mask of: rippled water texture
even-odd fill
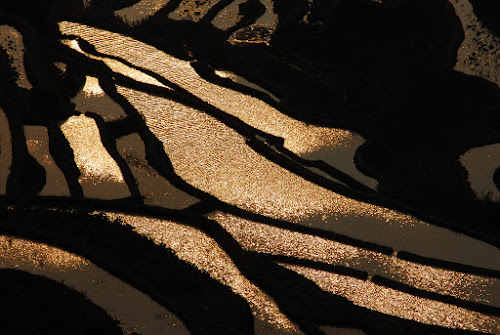
[[[75,22],[63,21],[58,24],[63,35],[59,42],[70,51],[95,65],[93,72],[84,74],[72,100],[76,113],[54,126],[23,125],[27,151],[45,171],[47,182],[29,210],[43,210],[45,217],[65,217],[57,206],[44,209],[44,201],[53,201],[51,196],[66,197],[78,222],[68,222],[68,230],[83,228],[90,234],[129,238],[122,251],[137,250],[135,261],[147,252],[152,254],[139,269],[152,268],[151,273],[119,271],[121,264],[113,264],[109,273],[98,267],[103,258],[85,258],[49,245],[6,235],[0,235],[0,268],[21,270],[56,280],[82,293],[117,320],[125,333],[187,335],[194,319],[184,309],[190,301],[211,301],[213,292],[223,292],[216,297],[243,307],[254,325],[254,335],[302,334],[310,329],[329,335],[362,335],[366,332],[344,325],[367,325],[356,321],[336,322],[342,316],[309,316],[289,296],[304,304],[312,293],[318,309],[333,301],[350,311],[394,327],[431,325],[500,335],[500,249],[473,238],[426,222],[411,215],[339,194],[352,186],[307,163],[320,160],[366,186],[366,192],[378,190],[378,181],[359,172],[353,160],[357,150],[366,140],[352,131],[306,124],[279,112],[280,99],[260,86],[225,68],[214,67],[215,75],[267,95],[271,104],[239,91],[214,84],[194,71],[198,60],[184,61],[137,39]],[[480,25],[467,0],[451,0],[465,28],[466,38],[459,51],[456,69],[500,83],[498,56],[499,41]],[[472,149],[460,156],[460,163],[466,168],[471,189],[481,199],[500,200],[493,176],[500,163],[497,143]],[[10,26],[0,25],[0,47],[6,50],[17,75],[16,84],[28,91],[33,88],[25,71],[23,35]],[[113,12],[115,20],[137,28],[165,6],[170,0],[141,0]],[[74,184],[80,183],[84,198],[71,197],[69,176],[56,164],[57,150],[49,146],[54,129],[61,132],[74,154]],[[183,0],[168,15],[171,24],[198,23],[219,0],[195,1]],[[167,266],[201,277],[195,283],[210,293],[200,299],[189,297],[177,305],[180,294],[191,294],[190,282],[163,300],[159,287],[176,287],[176,280],[169,281]],[[0,194],[5,195],[13,156],[9,121],[0,107]],[[238,6],[245,1],[234,1],[210,20],[219,30],[229,30],[241,20]],[[246,29],[273,31],[278,23],[272,0],[261,0],[266,12]],[[83,256],[118,246],[114,241],[88,238],[82,242]],[[7,229],[19,207],[17,203],[2,209]],[[135,286],[145,290],[151,297],[115,277],[127,272]],[[340,188],[319,186],[324,178]],[[63,74],[72,64],[56,63]],[[122,261],[121,251],[107,258]],[[289,165],[294,164],[308,173],[300,174]],[[40,241],[53,237],[49,228]],[[233,44],[239,36],[236,30],[229,39]],[[83,0],[86,8],[92,7],[92,0]],[[288,278],[290,283],[276,282],[277,278]],[[36,222],[25,229],[39,229]],[[85,48],[82,39],[96,49]],[[214,280],[210,286],[201,280]],[[202,304],[207,311],[214,307]]]
[[[103,145],[101,141],[98,127],[93,119],[83,115],[70,117],[61,127],[61,129],[68,140],[74,153],[76,163],[82,174],[79,179],[83,189],[85,196],[92,198],[110,199],[123,198],[130,196],[129,190],[125,183],[120,169]]]
[[[256,318],[256,334],[266,334],[265,330],[270,327],[272,333],[280,330],[287,333],[296,334],[300,332],[279,309],[274,300],[253,284],[248,279],[242,275],[231,259],[218,245],[213,239],[196,229],[172,222],[141,217],[115,214],[106,214],[113,219],[121,219],[123,223],[134,227],[136,232],[152,239],[157,243],[173,250],[179,258],[192,264],[215,279],[230,287],[233,291],[248,301]]]
[[[260,214],[296,222],[305,225],[347,234],[351,236],[391,246],[397,250],[405,250],[420,253],[426,256],[500,269],[500,257],[491,257],[500,253],[495,248],[459,234],[453,233],[445,229],[432,226],[401,213],[351,199],[327,190],[303,179],[271,162],[255,152],[246,145],[245,138],[213,117],[204,113],[171,100],[124,87],[118,87],[118,92],[124,95],[144,117],[146,123],[163,145],[178,175],[192,185],[215,196],[221,200]],[[99,52],[120,57],[135,65],[150,69],[224,111],[237,117],[256,128],[285,139],[285,147],[298,154],[309,155],[322,152],[322,157],[333,156],[348,143],[356,140],[357,135],[341,130],[311,126],[289,118],[260,100],[210,83],[200,78],[188,62],[177,59],[150,46],[127,37],[79,24],[64,22],[59,25],[63,33],[79,35],[94,45]],[[119,41],[119,48],[108,41]]]

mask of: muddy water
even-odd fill
[[[471,188],[479,199],[486,199],[494,201],[500,201],[500,192],[494,183],[493,178],[494,173],[500,166],[500,144],[493,144],[471,149],[461,156],[460,161],[467,170],[469,174],[468,179]]]
[[[46,171],[46,185],[39,194],[42,196],[46,195],[61,196],[69,196],[70,192],[64,175],[55,162],[49,151],[49,138],[47,128],[40,126],[25,126],[24,131],[26,139],[28,151]]]
[[[500,86],[500,39],[484,27],[474,12],[471,3],[467,0],[451,0],[450,2],[455,8],[456,13],[460,19],[465,33],[465,38],[458,51],[458,57],[455,69],[468,74],[482,77]],[[469,174],[468,179],[471,188],[478,198],[496,201],[500,201],[500,192],[493,182],[493,174],[496,168],[500,167],[500,147],[498,143],[471,149],[460,157],[460,161],[467,170]]]
[[[91,76],[87,76],[84,86],[71,101],[75,104],[75,110],[83,113],[90,112],[96,113],[102,117],[104,121],[108,122],[122,119],[126,117],[126,114],[120,106],[115,102],[104,92],[100,86],[97,78]]]
[[[242,0],[236,0],[222,10],[217,15],[211,22],[214,26],[222,30],[227,30],[235,25],[241,20],[241,16],[239,12],[238,6],[246,1]]]

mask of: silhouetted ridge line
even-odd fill
[[[256,134],[272,139],[271,135],[262,132],[247,125],[239,119],[219,110],[181,88],[175,85],[173,92],[151,85],[137,82],[125,76],[113,73],[118,82],[122,82],[125,86],[140,90],[147,93],[168,98],[186,105],[200,110],[216,118],[242,135],[247,138],[252,138]],[[315,182],[326,188],[354,199],[405,212],[425,221],[445,227],[468,235],[486,242],[498,247],[496,240],[478,234],[461,226],[450,223],[425,214],[405,204],[388,198],[382,197],[372,192],[363,192],[340,185],[336,185],[332,181],[318,175],[314,175]],[[135,67],[137,69],[143,71],[168,86],[170,83],[162,77],[150,71]],[[314,173],[305,168],[298,171],[291,171],[307,179]],[[263,156],[276,163],[283,164],[283,160],[279,159],[275,161],[268,156]],[[259,143],[251,146],[255,151]],[[114,58],[124,62],[124,64],[130,64],[117,57]],[[264,152],[269,153],[271,150],[264,148]],[[275,160],[283,157],[274,157]]]
[[[116,145],[116,138],[113,137],[107,129],[106,124],[103,118],[98,114],[90,112],[86,112],[85,116],[92,118],[96,123],[99,130],[101,141],[105,148],[112,158],[117,164],[123,176],[125,182],[128,188],[131,193],[131,200],[134,199],[142,204],[143,198],[140,192],[135,178],[132,173],[130,167],[122,156],[118,152]]]
[[[181,319],[192,335],[216,335],[253,334],[253,317],[248,304],[225,285],[214,279],[191,264],[181,260],[169,249],[155,243],[151,240],[134,232],[132,228],[97,215],[89,215],[97,210],[90,208],[84,209],[66,205],[53,210],[57,206],[38,208],[32,206],[5,208],[5,202],[0,204],[0,232],[11,235],[53,245],[84,257],[113,275],[134,286],[171,311]],[[219,318],[221,312],[224,318]]]
[[[162,96],[184,104],[202,111],[216,118],[220,121],[246,138],[254,138],[252,135],[258,134],[268,139],[276,138],[247,124],[238,118],[227,113],[207,103],[200,98],[190,93],[186,90],[153,71],[140,67],[118,57],[97,52],[90,47],[82,47],[89,42],[81,43],[85,40],[79,38],[82,49],[97,56],[104,57],[122,62],[124,64],[149,75],[168,87],[172,88],[174,92],[160,88],[154,85],[138,82],[134,80],[113,72],[117,80],[121,79],[131,83],[128,87],[141,90],[146,93]],[[373,193],[374,191],[347,174],[323,162],[316,162],[304,159],[299,157],[294,153],[284,148],[283,143],[283,138],[278,141],[272,141],[284,155],[274,155],[275,159],[269,159],[274,151],[253,142],[249,145],[261,155],[280,165],[285,164],[293,172],[308,180],[312,181],[319,185],[338,192],[342,189],[348,189],[352,188],[367,193]],[[347,188],[341,184],[332,181],[314,173],[299,164],[311,167],[316,167],[349,186]],[[289,163],[284,162],[289,159]],[[294,164],[293,161],[300,162]],[[262,148],[257,150],[256,147]]]
[[[128,201],[128,199],[109,200],[91,199],[72,199],[65,197],[42,197],[38,196],[32,203],[38,206],[53,206],[54,208],[70,206],[71,208],[84,210],[84,212],[91,212],[100,210],[167,220],[173,220],[180,223],[185,222],[194,215],[198,217],[199,206],[212,206],[216,208],[250,220],[288,230],[311,235],[386,255],[392,255],[394,251],[392,248],[361,240],[328,231],[307,227],[247,212],[234,206],[222,203],[216,199],[209,200],[208,204],[193,205],[194,211],[168,209],[161,207],[145,205]],[[396,256],[401,259],[418,264],[447,270],[500,279],[499,271],[481,268],[458,263],[433,259],[409,253],[401,250]],[[15,205],[14,201],[0,195],[0,203]],[[204,232],[204,227],[192,223],[188,224]],[[250,215],[241,215],[242,211]]]
[[[489,269],[472,266],[459,263],[436,259],[422,256],[412,253],[404,251],[398,251],[397,256],[398,258],[412,262],[427,265],[438,268],[467,273],[490,277],[500,279],[500,271],[498,270]]]
[[[272,262],[294,265],[311,268],[323,271],[335,273],[340,275],[347,276],[358,279],[363,280],[368,280],[369,276],[368,272],[355,269],[339,265],[331,264],[322,262],[299,258],[291,256],[280,255],[265,253],[258,252],[248,251],[249,253],[254,255],[257,257],[261,257],[274,261]]]
[[[500,308],[495,306],[487,305],[480,303],[462,299],[451,296],[428,291],[416,288],[396,281],[379,275],[376,275],[371,278],[372,283],[379,285],[424,298],[442,302],[465,308],[474,311],[491,315],[500,316]]]
[[[281,263],[300,266],[328,272],[350,277],[366,281],[368,280],[378,285],[406,293],[419,297],[433,300],[454,305],[478,312],[498,316],[500,316],[500,308],[462,299],[455,297],[441,294],[416,288],[412,286],[378,275],[376,275],[370,278],[366,271],[357,270],[343,266],[316,261],[298,258],[290,256],[267,254],[268,253],[250,252],[257,256],[272,260],[277,263]]]

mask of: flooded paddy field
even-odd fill
[[[8,1],[0,5],[0,189],[0,282],[8,301],[5,311],[31,321],[22,326],[16,318],[0,327],[7,334],[64,334],[88,325],[88,332],[108,334],[271,334],[500,334],[500,144],[499,31],[486,13],[499,9],[463,0],[250,1],[132,0],[55,0],[46,4]],[[65,310],[67,322],[52,318]]]

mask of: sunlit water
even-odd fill
[[[132,25],[137,24],[144,20],[153,15],[165,5],[170,1],[168,0],[142,0],[129,7],[126,7],[122,9],[115,11],[115,15],[119,17],[124,21]]]
[[[288,256],[330,264],[339,265],[367,272],[371,276],[380,275],[417,288],[468,300],[489,304],[500,307],[500,282],[495,279],[435,268],[398,259],[396,255],[388,255],[333,241],[312,235],[287,230],[243,219],[220,212],[216,212],[208,216],[220,223],[239,243],[245,249],[267,254]]]
[[[147,125],[162,142],[177,174],[190,184],[224,201],[254,212],[310,226],[346,234],[350,236],[390,246],[397,251],[406,250],[427,256],[479,266],[500,269],[500,257],[491,257],[500,253],[495,248],[460,234],[441,228],[432,226],[407,215],[350,199],[313,184],[265,159],[247,146],[244,137],[214,118],[202,112],[165,98],[151,96],[140,91],[118,86],[118,91],[127,98],[142,115]],[[314,158],[331,157],[329,162],[335,166],[337,161],[349,161],[352,165],[348,172],[354,171],[352,159],[355,150],[349,149],[349,143],[357,143],[354,148],[362,143],[358,135],[342,130],[312,126],[289,118],[260,100],[238,92],[215,85],[199,77],[189,63],[175,58],[143,43],[121,35],[74,23],[64,22],[59,25],[64,33],[79,35],[94,45],[99,52],[119,57],[135,65],[150,69],[209,103],[238,118],[255,128],[285,139],[285,147],[298,155]],[[110,40],[119,41],[120,48],[110,44]],[[67,42],[77,50],[78,46]],[[129,76],[134,74],[123,72]]]
[[[395,255],[387,255],[312,235],[270,226],[218,211],[206,215],[217,222],[246,250],[343,266],[392,279],[415,288],[500,308],[500,286],[497,279],[435,268],[398,259],[397,252],[404,250],[431,257],[487,268],[500,270],[500,253],[496,248],[466,236],[431,225],[399,212],[354,200],[321,187],[298,176],[259,155],[247,145],[246,138],[227,125],[201,111],[168,99],[155,96],[123,86],[116,89],[138,110],[148,127],[161,142],[177,174],[187,183],[220,199],[248,211],[310,227],[332,231],[394,248]],[[344,130],[313,126],[288,117],[259,99],[211,83],[198,76],[189,62],[178,59],[132,38],[71,22],[61,22],[62,33],[78,35],[94,45],[99,52],[118,57],[135,65],[152,71],[178,85],[197,97],[259,130],[283,138],[285,147],[302,158],[320,159],[345,172],[371,188],[377,188],[377,182],[357,171],[353,158],[356,150],[365,140],[358,135]],[[55,279],[86,293],[91,300],[122,321],[123,330],[151,334],[188,334],[182,323],[171,313],[131,287],[108,274],[83,258],[49,246],[4,236],[0,238],[0,267],[16,268]],[[232,260],[212,238],[196,229],[171,221],[107,212],[109,219],[120,219],[138,233],[171,250],[181,259],[197,267],[225,285],[248,302],[255,317],[256,335],[300,333],[271,297],[243,276]],[[306,267],[282,263],[283,267],[294,271],[313,281],[323,290],[346,298],[355,304],[383,313],[423,323],[500,334],[499,318],[445,303],[415,296],[359,279]],[[61,127],[75,154],[75,161],[82,174],[79,180],[86,197],[109,200],[129,197],[130,193],[119,167],[102,144],[98,127],[92,118],[82,115],[69,118]],[[180,210],[200,201],[175,187],[147,163],[144,142],[136,132],[115,140],[118,152],[128,163],[146,204]],[[48,151],[46,127],[24,126],[29,153],[47,170],[47,184],[40,195],[70,195],[64,177]],[[78,111],[97,113],[107,122],[122,119],[127,115],[103,90],[95,77],[87,76],[85,85],[73,101]],[[167,86],[154,78],[117,60],[85,53],[74,39],[61,41],[90,58],[103,61],[111,70],[138,81],[168,90]],[[133,25],[155,14],[168,1],[143,0],[114,14]],[[12,154],[7,120],[0,109],[0,193],[4,194]],[[19,76],[18,85],[30,88],[20,56],[23,48],[19,33],[6,26],[0,26],[0,33],[15,46],[10,53]],[[469,32],[462,48],[457,68],[467,73],[480,74],[498,82],[497,74],[487,61],[479,70],[464,57],[482,32],[475,37]],[[479,180],[494,170],[494,162],[477,174],[467,160],[480,151],[471,151],[460,160],[469,171],[471,187],[481,197],[496,190],[490,179],[481,186]],[[195,16],[190,1],[184,1],[179,8],[188,7],[188,11],[172,12],[171,19],[198,21],[215,1],[208,1]],[[240,19],[234,3],[211,22],[220,29],[227,29]],[[271,93],[233,73],[220,69],[216,74],[262,92],[277,100]],[[466,0],[453,0],[462,21],[476,24]],[[270,1],[265,1],[266,13],[257,23],[273,28],[276,20]],[[364,334],[361,330],[320,327],[327,334]]]
[[[274,300],[242,275],[231,259],[213,239],[196,229],[170,221],[160,220],[136,216],[108,213],[108,217],[112,219],[120,219],[125,224],[132,226],[136,232],[154,240],[155,243],[160,244],[174,251],[178,258],[194,265],[202,271],[207,273],[213,278],[228,286],[233,291],[247,300],[256,318],[255,325],[257,334],[268,334],[264,331],[269,328],[272,332],[282,332],[292,334],[300,333],[297,327],[282,313]]]
[[[109,199],[124,198],[131,195],[129,190],[124,181],[122,173],[118,165],[112,158],[102,143],[98,127],[93,119],[83,115],[71,117],[60,127],[73,150],[76,164],[81,171],[81,175],[79,181],[83,188],[84,196],[92,198]]]

